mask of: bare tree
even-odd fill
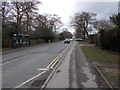
[[[27,29],[32,29],[30,28],[32,25],[32,18],[34,17],[32,17],[36,10],[38,10],[37,5],[37,4],[41,3],[37,1],[32,2],[28,2],[22,1],[24,2],[12,2],[12,7],[13,5],[12,11],[12,15],[16,18],[17,24],[18,22],[19,28],[18,26],[19,33],[23,33],[23,31],[21,29],[22,24],[27,24],[26,25],[27,32],[28,31],[32,31]],[[24,20],[24,23],[23,22]]]
[[[101,20],[93,22],[93,27],[97,29],[99,31],[101,29],[109,28],[114,25],[108,20]]]
[[[56,33],[56,30],[60,28],[62,25],[62,23],[60,19],[62,18],[55,14],[47,14],[46,16],[48,20],[48,24],[52,30]]]
[[[84,37],[83,30],[80,30],[76,29],[74,34],[75,36],[75,38],[83,38]]]
[[[8,19],[6,17],[7,15],[10,11],[11,11],[12,7],[9,2],[2,2],[2,22],[6,22],[4,21]]]
[[[49,41],[47,40],[52,40],[52,42],[56,35],[56,32],[55,32],[57,28],[61,25],[60,17],[56,16],[58,15],[44,14],[46,15],[38,15],[35,20],[37,26],[34,28],[36,28],[35,35],[38,37],[36,38],[41,38],[45,40],[47,42]]]
[[[66,31],[61,32],[63,33],[63,37],[64,39],[67,38],[72,38],[73,35],[70,33],[72,32]]]
[[[35,16],[37,12],[34,11],[38,10],[37,5],[42,3],[38,1],[33,1],[35,2],[24,2],[24,4],[22,4],[23,10],[24,15],[25,13],[25,18],[24,22],[26,22],[23,24],[26,24],[26,30],[30,35],[31,33],[31,28],[35,18],[33,17]]]
[[[87,12],[83,12],[81,13],[76,13],[74,16],[73,20],[71,21],[71,25],[77,29],[81,30],[81,28],[85,31],[83,32],[84,34],[84,38],[86,34],[88,37],[88,33],[87,28],[89,24],[91,24],[95,19],[96,21],[96,14]]]
[[[13,2],[11,3],[13,7],[12,10],[11,14],[12,14],[14,18],[15,16],[16,21],[19,26],[18,29],[19,33],[23,33],[21,31],[21,27],[22,19],[24,14],[22,10],[22,6],[23,2]]]
[[[34,32],[37,38],[39,38],[44,37],[43,32],[44,30],[47,26],[47,20],[46,16],[40,15],[38,15],[35,20],[36,26],[34,26],[36,29]]]

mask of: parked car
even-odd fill
[[[73,40],[74,39],[70,39],[71,43]]]
[[[64,43],[70,43],[70,39],[66,39],[65,38]]]
[[[83,41],[83,39],[81,38],[76,38],[75,41]]]

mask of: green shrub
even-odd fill
[[[100,33],[99,33],[95,35],[94,38],[94,42],[96,45],[97,46],[100,48],[101,48],[100,37]]]
[[[89,35],[89,39],[91,44],[94,44],[95,43],[94,40],[95,35]]]
[[[32,44],[34,45],[37,44],[44,43],[46,42],[42,39],[38,39],[36,40],[32,40]]]
[[[45,42],[43,39],[38,39],[37,41],[36,39],[36,44],[42,43],[46,43]]]
[[[2,41],[2,47],[9,48],[7,47],[12,47],[12,40],[9,38],[3,38]]]
[[[101,44],[103,49],[107,49],[115,51],[119,51],[120,53],[120,30],[117,29],[119,28],[112,28],[108,29],[100,30],[100,38]]]

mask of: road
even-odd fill
[[[53,43],[42,45],[44,46],[39,46],[27,48],[23,50],[17,52],[11,53],[4,55],[3,54],[2,61],[2,77],[3,75],[2,80],[3,78],[2,83],[2,88],[13,88],[18,86],[23,83],[27,80],[28,80],[41,72],[43,71],[41,70],[37,70],[41,68],[46,68],[53,59],[62,51],[69,45],[67,44],[62,43],[64,42],[56,42],[58,43]]]

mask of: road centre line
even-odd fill
[[[5,65],[12,62],[16,61],[20,59],[28,56],[29,55],[31,54],[26,54],[28,55],[25,55],[21,57],[14,59],[10,61],[6,62],[2,64],[0,64],[1,65]]]
[[[14,52],[10,52],[3,54],[4,53],[0,54],[0,55],[4,56],[7,55],[12,54],[23,51],[24,50],[28,49],[32,47],[36,47],[37,45],[37,48],[40,44],[36,45],[35,45],[23,48],[19,50]],[[48,43],[51,44],[53,43]],[[46,43],[45,45],[47,45]],[[42,45],[43,47],[43,44]]]
[[[19,50],[15,52],[11,52],[3,54],[2,52],[2,56],[8,55],[20,52],[26,49],[22,49],[20,50]]]
[[[5,65],[12,62],[16,61],[29,55],[31,54],[27,54],[27,55],[22,56],[24,57],[17,58],[7,62],[0,64],[1,66],[4,65]],[[58,56],[46,67],[49,68],[52,63],[56,61],[55,60]],[[65,48],[62,52],[62,53],[68,48],[69,47]],[[22,51],[21,49],[20,51],[14,52],[16,53]],[[5,55],[9,55],[10,54],[5,54]],[[14,53],[9,53],[12,54]],[[24,49],[23,48],[23,50],[24,50]],[[61,54],[61,53],[60,52],[60,54]],[[3,55],[3,56],[4,56],[4,55]]]

